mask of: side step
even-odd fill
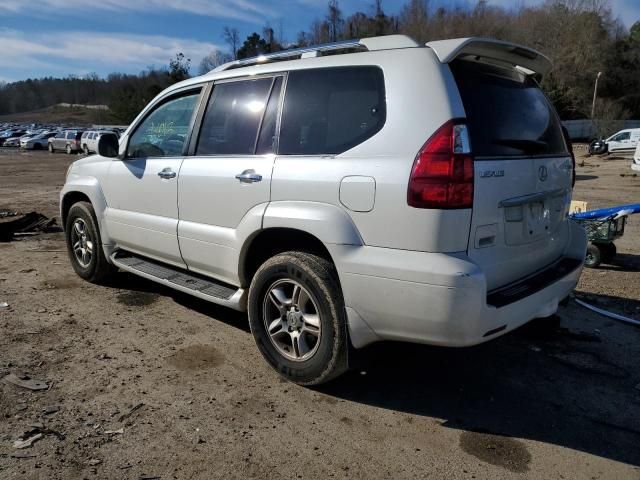
[[[121,269],[172,288],[208,301],[242,311],[246,310],[246,293],[244,289],[235,287],[168,265],[125,251],[119,250],[112,254],[110,258],[114,265]]]

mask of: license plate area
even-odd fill
[[[539,197],[528,201],[503,207],[504,213],[504,233],[505,243],[510,246],[516,246],[535,242],[547,238],[554,232],[561,221],[564,213],[564,194],[541,198]]]

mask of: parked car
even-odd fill
[[[48,139],[48,150],[52,153],[58,150],[64,150],[68,154],[81,151],[82,150],[80,141],[83,131],[79,130],[65,130],[58,133],[54,136]]]
[[[29,138],[31,135],[27,133],[24,134],[19,136],[11,137],[5,140],[3,147],[19,147],[20,145],[20,141],[23,139]]]
[[[27,133],[26,130],[10,130],[6,132],[1,136],[0,137],[0,146],[5,146],[6,142],[12,139],[18,138]]]
[[[102,133],[115,133],[110,131],[85,131],[82,135],[81,139],[81,143],[82,149],[85,154],[93,153],[97,152],[97,146],[99,138]]]
[[[628,129],[622,130],[611,136],[604,141],[607,146],[607,153],[632,153],[635,151],[640,139],[640,128],[635,129]]]
[[[41,150],[48,146],[48,139],[54,137],[58,132],[45,132],[37,135],[20,141],[20,147],[24,149],[28,149]]]
[[[323,383],[346,371],[348,346],[359,348],[376,341],[391,340],[460,347],[489,341],[533,319],[552,316],[574,288],[580,276],[587,245],[584,230],[567,219],[573,183],[572,158],[555,111],[537,84],[552,67],[546,56],[528,48],[499,41],[472,38],[437,41],[422,46],[408,37],[394,35],[291,51],[231,62],[209,73],[169,87],[141,112],[119,141],[114,134],[102,134],[96,155],[72,163],[61,193],[61,212],[71,264],[80,277],[98,283],[121,269],[220,305],[247,312],[252,334],[265,360],[285,378],[303,385]]]

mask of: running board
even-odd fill
[[[110,258],[113,264],[121,269],[155,282],[208,301],[241,311],[246,311],[246,295],[244,289],[231,286],[178,268],[145,258],[129,252],[118,250],[112,254]]]

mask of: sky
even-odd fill
[[[201,59],[214,49],[226,49],[221,33],[225,26],[238,28],[242,39],[254,31],[260,33],[267,23],[290,42],[295,40],[297,32],[308,29],[312,21],[324,16],[328,0],[0,0],[0,81],[8,82],[45,76],[64,77],[71,75],[82,76],[92,73],[104,76],[112,72],[138,73],[150,66],[165,66],[176,53],[182,52],[192,60],[192,73],[196,73]],[[628,27],[640,18],[640,0],[610,0],[614,14]],[[372,12],[374,0],[340,0],[339,4],[345,16],[358,11]],[[490,4],[508,7],[515,5],[534,5],[543,0],[489,0]],[[406,0],[383,0],[383,7],[387,13],[397,14]],[[456,5],[474,4],[473,0],[456,0]],[[432,3],[447,4],[446,0],[432,0]]]

